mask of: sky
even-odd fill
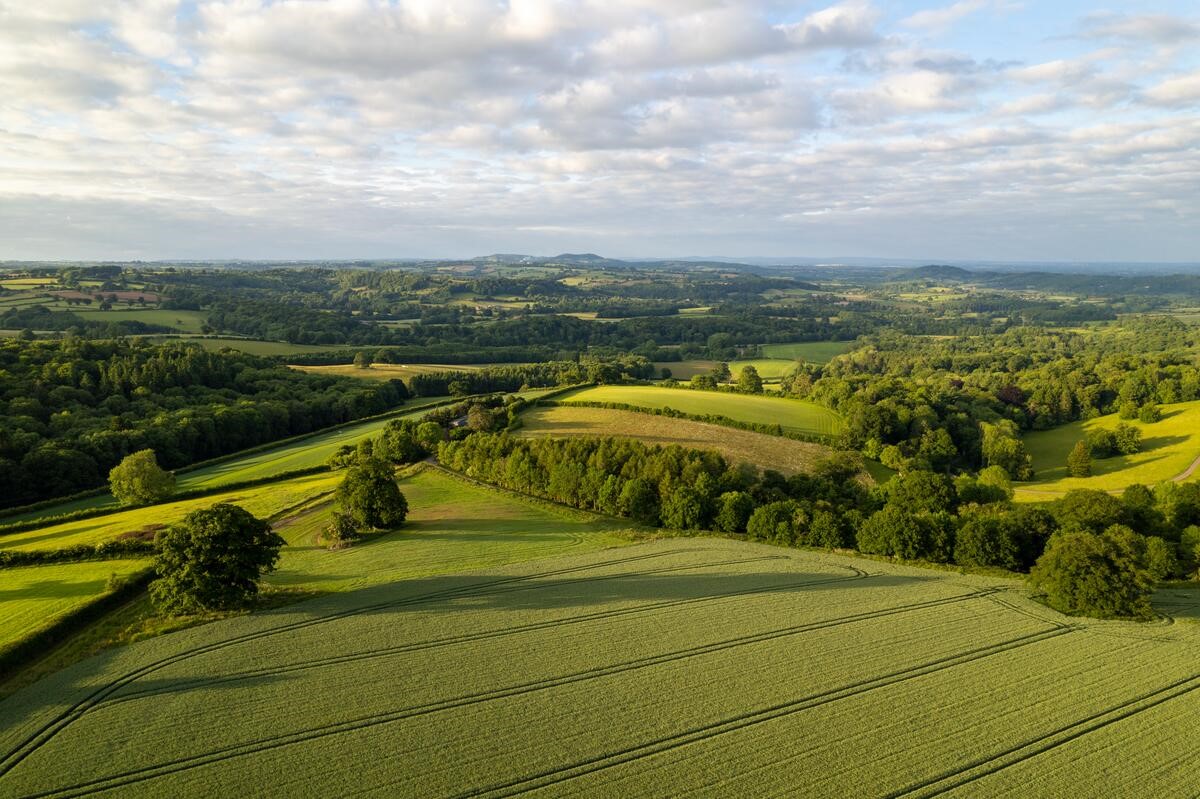
[[[0,259],[314,259],[462,257],[492,253],[596,252],[613,257],[724,256],[850,256],[939,260],[1200,261],[1200,6],[1194,1],[1086,3],[1073,0],[960,0],[956,2],[774,2],[770,0],[410,0],[0,0]]]

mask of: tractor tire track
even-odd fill
[[[101,779],[30,795],[26,799],[82,796],[96,791],[110,790],[220,762],[345,733],[354,732],[447,710],[452,710],[686,659],[698,656],[833,627],[987,597],[994,589],[983,590],[936,600],[930,600],[749,635],[555,677],[372,715],[232,746],[211,752],[129,771]],[[699,728],[705,730],[738,724],[716,734],[803,710],[890,684],[1066,633],[1075,628],[1057,626],[1051,629],[1028,634],[868,680]],[[672,736],[625,752],[636,752],[682,736]],[[646,752],[635,757],[602,765],[589,772],[654,753]],[[619,754],[599,757],[595,761],[606,761]],[[579,765],[572,765],[561,771],[576,771]],[[529,780],[520,780],[503,787],[520,785]],[[694,736],[694,730],[680,735]]]
[[[567,568],[505,578],[357,607],[311,619],[307,619],[252,632],[171,655],[141,666],[103,685],[51,719],[0,759],[0,779],[35,751],[89,710],[128,684],[168,666],[191,658],[280,634],[340,620],[376,611],[437,601],[531,589],[539,586],[513,585],[556,576],[663,557],[675,553],[657,552]],[[582,579],[577,582],[587,582],[646,574],[782,558],[784,556],[767,556],[758,558],[676,567],[633,574],[625,573]],[[512,586],[505,590],[490,592],[485,589]],[[708,548],[695,551],[713,551]]]
[[[218,685],[226,683],[384,657],[493,639],[598,621],[604,621],[697,604],[786,591],[829,584],[867,579],[873,576],[856,569],[857,573],[851,576],[786,583],[774,586],[748,588],[697,597],[649,603],[611,611],[601,611],[552,620],[409,643],[386,648],[326,657],[259,669],[232,673],[215,678],[200,678],[168,687],[123,693],[101,701],[93,708],[99,710],[143,698],[183,692],[195,687]]]
[[[1200,675],[1193,675],[1093,714],[1085,718],[1062,726],[1048,733],[1031,739],[991,756],[979,759],[957,769],[946,772],[888,795],[886,799],[898,799],[902,797],[931,797],[968,784],[1026,761],[1051,750],[1155,707],[1200,689]]]

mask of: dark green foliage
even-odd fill
[[[630,517],[644,524],[655,525],[659,524],[659,500],[658,493],[651,481],[641,478],[634,478],[625,483],[619,493],[619,507],[622,514]]]
[[[406,499],[397,486],[392,467],[384,461],[374,458],[359,459],[346,469],[346,474],[336,491],[336,499],[343,513],[350,517],[360,529],[388,529],[396,527],[403,523],[407,515],[408,508]]]
[[[1092,456],[1091,451],[1086,441],[1077,442],[1067,457],[1067,469],[1070,476],[1080,478],[1092,476]]]
[[[1101,533],[1078,530],[1060,533],[1052,538],[1031,572],[1030,579],[1035,592],[1045,597],[1047,604],[1065,613],[1105,618],[1120,617],[1149,618],[1152,614],[1149,599],[1154,583],[1154,577],[1147,565],[1147,540],[1124,526],[1114,525]]]
[[[945,514],[915,513],[889,503],[881,510],[872,515],[860,528],[857,538],[858,549],[866,553],[887,555],[907,559],[922,559],[940,562],[949,560],[953,544],[953,527],[951,519]]]
[[[746,393],[758,394],[762,393],[763,387],[763,382],[756,368],[752,365],[745,365],[740,372],[737,381],[737,386],[738,390]]]
[[[221,503],[208,508],[191,512],[179,523],[159,533],[156,541],[159,551],[155,564],[157,579],[150,585],[150,593],[157,606],[166,613],[180,614],[241,607],[258,592],[258,581],[263,573],[273,570],[285,541],[271,530],[271,526],[236,505]]]
[[[806,519],[799,505],[795,501],[788,500],[768,503],[757,508],[750,517],[746,527],[747,537],[752,540],[783,545],[793,545],[806,528]]]
[[[1094,533],[1099,533],[1113,525],[1126,522],[1124,507],[1119,499],[1103,491],[1091,489],[1076,489],[1068,492],[1055,503],[1054,514],[1063,530],[1082,530]]]
[[[332,514],[330,523],[323,532],[322,539],[331,549],[339,549],[350,545],[355,541],[361,538],[361,530],[358,524],[350,514],[336,511]]]
[[[883,490],[887,502],[912,512],[923,512],[952,511],[957,507],[958,497],[953,483],[947,475],[924,471],[910,471],[896,476],[885,484]]]
[[[1158,405],[1152,404],[1148,404],[1143,406],[1139,409],[1137,417],[1139,421],[1147,424],[1151,424],[1160,421],[1162,417],[1161,410]]]
[[[1010,525],[1006,525],[1000,516],[976,514],[968,518],[958,529],[955,540],[954,553],[954,561],[960,565],[973,566],[993,566],[1012,570],[1020,567],[1020,547],[1014,536],[1014,531]]]
[[[705,516],[704,498],[693,488],[685,484],[679,486],[672,490],[662,504],[661,515],[661,522],[664,527],[685,530],[698,530],[704,528]]]
[[[1146,537],[1146,567],[1155,582],[1182,575],[1175,545],[1157,536]]]

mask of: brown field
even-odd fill
[[[655,444],[676,444],[684,447],[716,450],[732,462],[747,463],[786,474],[792,474],[808,470],[818,460],[832,453],[832,449],[826,446],[688,420],[628,411],[583,407],[558,406],[554,407],[535,407],[522,415],[524,424],[517,434],[528,437],[600,436],[624,436]]]

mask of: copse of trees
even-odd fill
[[[1064,613],[1087,616],[1148,618],[1153,616],[1149,600],[1156,578],[1148,556],[1147,539],[1124,525],[1116,524],[1099,533],[1074,529],[1053,537],[1031,572],[1030,579],[1035,592],[1043,596],[1048,604]]]
[[[381,459],[369,455],[359,459],[348,467],[335,495],[340,510],[353,524],[357,530],[388,529],[396,527],[403,523],[407,517],[408,507],[407,501],[397,485],[393,468]]]
[[[560,361],[508,366],[494,366],[468,372],[450,371],[414,375],[408,379],[409,390],[417,397],[478,394],[496,392],[515,392],[521,389],[573,385],[587,382],[604,383],[649,379],[654,376],[654,366],[640,355],[609,358],[584,358],[577,361]]]

